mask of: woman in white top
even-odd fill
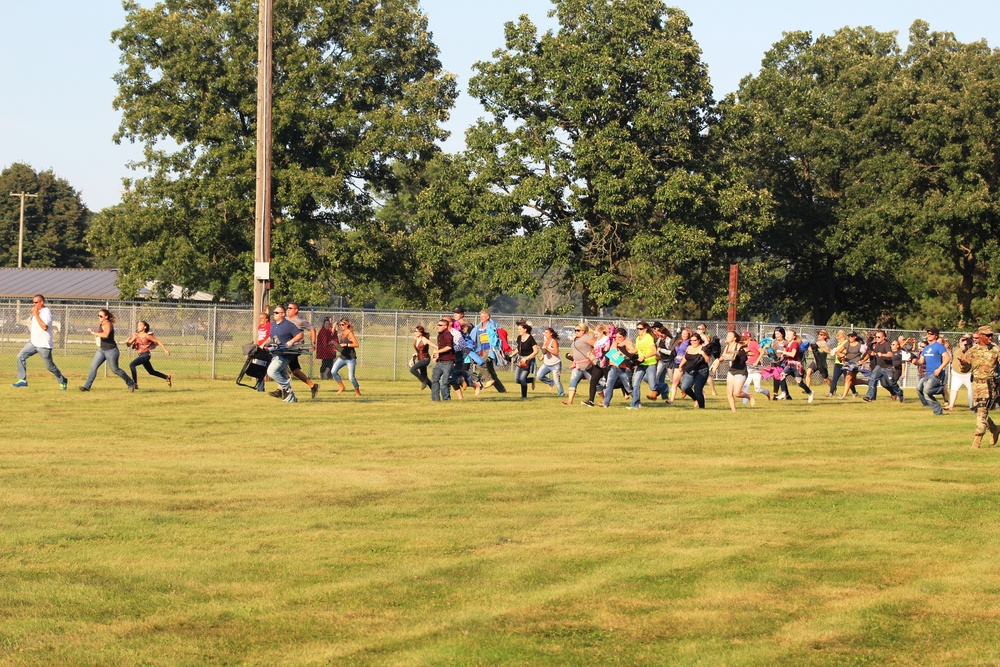
[[[565,392],[561,380],[562,361],[559,355],[559,349],[558,334],[550,327],[544,329],[542,346],[543,363],[536,375],[536,380],[544,383],[550,387],[557,387],[557,397],[565,397]],[[548,378],[548,374],[552,374],[553,378]]]

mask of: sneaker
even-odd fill
[[[18,380],[18,381],[12,384],[11,386],[16,388],[27,387],[28,385],[27,381],[25,380]]]
[[[90,390],[89,388],[84,386],[80,386],[79,389],[82,392],[89,392]]]
[[[786,393],[782,391],[777,394],[774,398],[774,400],[785,400],[787,399],[787,395]]]
[[[808,397],[807,402],[811,404],[813,402],[815,395],[815,393],[813,392],[808,395]]]
[[[67,390],[68,384],[66,380],[65,379],[59,384],[60,390],[65,391]]]
[[[625,407],[628,410],[639,410],[641,407],[641,405],[634,406],[630,405],[629,405]]]
[[[495,380],[491,379],[489,380],[488,380],[483,384],[483,388],[488,388],[492,387],[495,383]]]
[[[869,402],[874,402],[875,399],[866,396],[862,399],[866,402],[871,403]]]
[[[310,390],[311,392],[311,398],[314,399],[316,398],[319,390],[320,386],[318,383],[314,383]]]
[[[590,407],[594,407],[594,402],[592,401],[586,400],[581,402],[582,407],[583,406]]]
[[[296,403],[298,402],[294,392],[288,392],[288,395],[284,398],[284,402],[292,403]]]
[[[132,393],[136,390],[136,383],[130,383],[128,386],[128,390],[131,394]]]
[[[280,388],[273,391],[269,392],[269,395],[276,398],[284,398],[283,392]]]
[[[833,397],[833,393],[829,392],[825,395],[826,398],[830,398]]]

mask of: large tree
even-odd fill
[[[904,306],[908,299],[898,268],[906,257],[911,227],[906,226],[905,189],[897,174],[908,167],[898,151],[902,126],[898,101],[890,94],[901,66],[895,35],[866,28],[846,28],[814,40],[808,32],[788,33],[765,54],[760,73],[743,80],[737,93],[720,104],[726,158],[747,188],[762,195],[774,223],[762,229],[746,287],[754,293],[748,310],[759,315],[777,314],[789,320],[806,319],[825,324],[834,316],[872,322]]]
[[[330,293],[347,291],[352,284],[379,280],[377,263],[353,261],[352,231],[373,223],[374,193],[396,188],[394,163],[420,161],[432,155],[455,94],[454,78],[442,72],[437,50],[414,0],[278,0],[275,9],[274,64],[274,165],[275,219],[272,240],[275,298],[292,297],[308,302],[324,302]],[[122,203],[100,215],[88,240],[97,252],[118,256],[122,287],[130,292],[150,278],[216,292],[246,294],[251,287],[256,113],[257,3],[250,0],[166,0],[148,8],[126,0],[126,25],[112,34],[122,53],[115,107],[124,113],[116,139],[143,143],[144,159],[136,166],[146,174],[128,183]]]
[[[494,214],[503,229],[513,229],[519,238],[537,239],[544,250],[513,265],[526,277],[549,269],[582,294],[584,314],[594,314],[601,306],[618,306],[621,312],[675,312],[701,282],[696,276],[715,251],[713,196],[706,160],[713,102],[706,68],[686,15],[658,0],[621,0],[613,3],[590,0],[554,0],[559,29],[541,35],[526,15],[506,26],[506,47],[495,52],[492,61],[478,63],[469,89],[491,115],[467,131],[467,161],[475,190],[493,192],[501,198],[481,214],[485,226]]]
[[[51,170],[37,172],[27,164],[15,163],[0,172],[0,266],[17,267],[20,221],[20,200],[9,193],[37,194],[37,197],[25,198],[22,265],[27,268],[76,268],[88,266],[92,257],[88,251],[84,240],[90,215],[78,192],[64,179],[56,176]]]
[[[963,327],[979,318],[998,319],[1000,311],[997,292],[1000,254],[1000,148],[1000,52],[983,42],[961,43],[951,33],[930,31],[928,24],[918,21],[911,27],[909,45],[905,55],[906,67],[897,90],[906,126],[902,151],[908,161],[908,168],[899,172],[910,192],[908,210],[917,225],[912,238],[921,246],[911,273],[925,278],[920,292],[930,294],[940,279],[926,274],[935,268],[950,278],[951,289],[941,294],[947,307],[931,306],[935,324]]]

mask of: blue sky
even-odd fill
[[[124,13],[118,0],[0,0],[0,21],[5,30],[0,42],[0,169],[14,162],[26,162],[39,170],[51,168],[78,190],[92,211],[118,202],[122,179],[133,174],[125,165],[140,156],[136,146],[116,146],[111,139],[120,119],[111,106],[116,89],[111,78],[118,68],[118,51],[110,40],[110,32],[124,22]],[[934,30],[953,31],[961,41],[987,40],[992,47],[1000,46],[1000,3],[968,0],[937,1],[851,0],[836,2],[702,0],[674,3],[692,17],[692,32],[702,48],[718,99],[735,89],[743,76],[755,72],[765,51],[789,30],[808,30],[818,36],[845,26],[871,25],[882,31],[897,30],[903,44],[912,21],[926,19]],[[453,133],[444,148],[452,151],[462,149],[464,130],[483,112],[465,93],[472,63],[489,58],[503,44],[503,24],[526,12],[541,29],[555,26],[546,16],[552,5],[548,0],[509,0],[485,3],[476,0],[421,0],[446,69],[458,75],[461,96],[447,128]]]

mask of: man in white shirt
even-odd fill
[[[38,294],[33,297],[33,305],[30,324],[30,338],[17,357],[18,369],[18,381],[11,385],[17,388],[28,386],[27,379],[26,360],[37,353],[42,357],[48,370],[57,378],[61,390],[65,391],[67,387],[67,381],[52,361],[52,349],[53,345],[52,328],[53,319],[51,311],[47,306],[43,295]]]

